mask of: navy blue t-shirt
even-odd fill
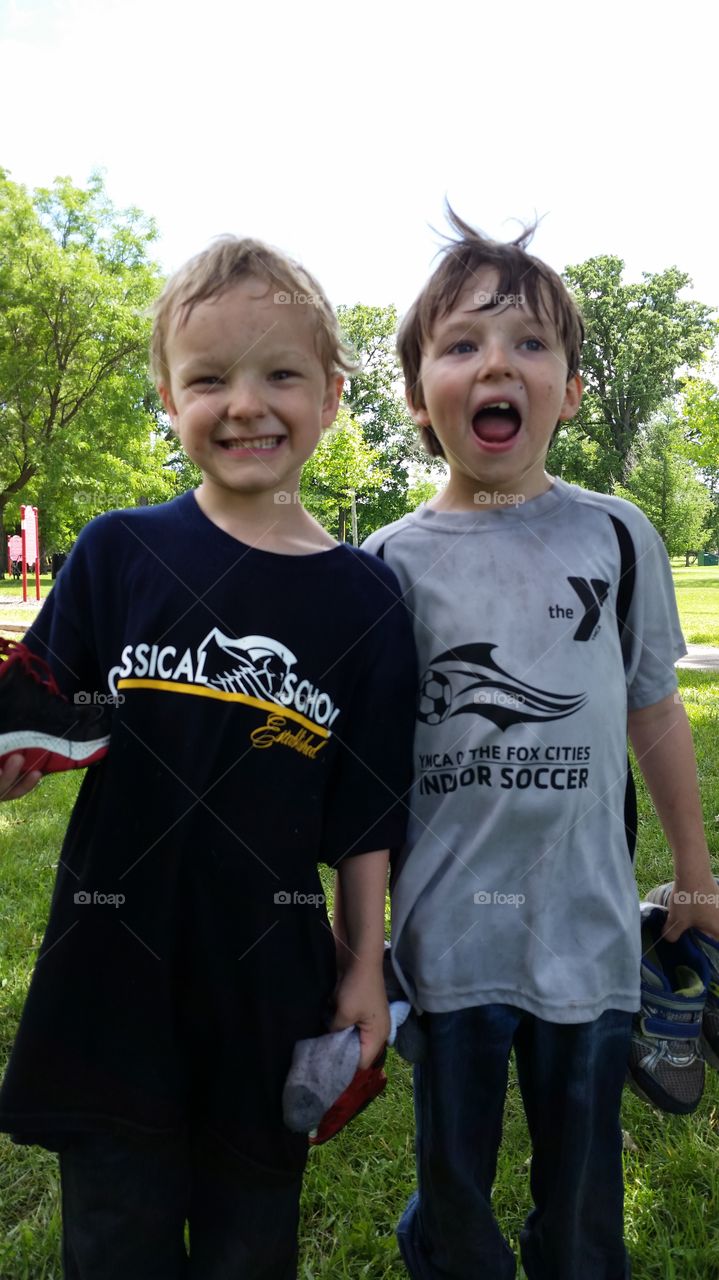
[[[269,1168],[300,1167],[307,1144],[281,1125],[280,1095],[295,1040],[323,1032],[335,981],[334,947],[316,866],[404,842],[416,694],[416,662],[410,626],[395,577],[383,563],[346,545],[308,556],[285,556],[252,549],[213,525],[190,492],[162,506],[106,514],[86,527],[26,641],[49,662],[68,698],[99,693],[117,698],[108,757],[86,773],[63,846],[48,925],[0,1098],[0,1128],[59,1147],[67,1131],[127,1127],[168,1132],[190,1121],[210,1128],[239,1152]]]

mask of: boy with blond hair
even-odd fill
[[[348,359],[334,313],[310,274],[262,242],[225,237],[172,276],[155,308],[151,358],[159,392],[183,448],[203,473],[200,487],[158,507],[108,513],[86,527],[26,641],[31,653],[46,658],[64,695],[86,702],[97,692],[116,701],[108,756],[86,774],[63,846],[49,921],[0,1098],[0,1125],[21,1142],[37,1142],[60,1152],[67,1280],[291,1280],[296,1274],[298,1202],[308,1140],[282,1124],[282,1091],[296,1041],[355,1024],[361,1033],[361,1067],[369,1066],[385,1043],[389,1024],[382,975],[387,850],[404,837],[403,795],[409,783],[416,680],[411,632],[393,574],[363,552],[336,543],[296,500],[301,468],[335,418]],[[348,943],[339,982],[317,866],[320,861],[339,865]],[[0,795],[15,799],[38,781],[13,754],[0,772]]]
[[[560,277],[526,251],[529,232],[510,245],[489,241],[449,211],[457,235],[401,325],[398,342],[409,407],[430,453],[448,461],[448,485],[427,506],[371,536],[366,545],[395,570],[413,614],[422,676],[415,744],[416,776],[408,841],[392,874],[394,966],[423,1021],[427,1049],[415,1075],[418,1185],[398,1230],[401,1253],[414,1280],[511,1280],[516,1262],[490,1206],[512,1047],[532,1142],[531,1188],[535,1206],[520,1237],[523,1262],[529,1280],[623,1280],[630,1272],[623,1237],[622,1145],[619,1114],[633,1016],[640,1003],[640,919],[632,865],[634,822],[626,749],[627,728],[674,856],[677,886],[669,922],[673,936],[692,925],[719,936],[719,917],[703,827],[689,725],[676,691],[675,661],[684,653],[667,555],[653,527],[633,504],[553,479],[544,468],[554,430],[580,407],[582,320]]]

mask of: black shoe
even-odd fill
[[[640,1097],[666,1112],[683,1115],[691,1114],[699,1104],[704,1090],[705,1066],[700,1044],[702,1021],[707,995],[708,968],[703,955],[687,931],[672,943],[664,937],[668,912],[660,905],[642,903],[641,1009],[634,1017],[627,1081],[631,1089]]]

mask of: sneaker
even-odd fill
[[[70,704],[60,691],[46,662],[33,653],[25,644],[0,638],[0,766],[14,753],[23,755],[25,772],[39,771],[44,774],[84,767],[101,759],[108,751],[111,713],[104,707]]]
[[[693,1113],[703,1095],[705,1067],[700,1045],[702,1018],[706,1002],[708,970],[704,956],[687,931],[673,943],[663,938],[668,912],[664,907],[642,902],[641,1008],[634,1018],[627,1081],[630,1087],[639,1097],[666,1112],[683,1115]]]
[[[706,1060],[715,1070],[719,1070],[719,941],[694,928],[691,932],[697,945],[701,950],[709,967],[709,983],[702,1023],[701,1047]],[[646,896],[646,900],[668,908],[673,888],[673,882],[655,887]],[[719,886],[719,878],[716,879]]]

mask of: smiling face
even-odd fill
[[[160,386],[160,394],[185,451],[203,472],[202,489],[207,499],[225,503],[229,499],[296,491],[301,468],[316,446],[323,431],[336,417],[343,377],[327,375],[317,354],[311,306],[275,303],[272,290],[261,280],[247,277],[212,299],[196,304],[184,325],[173,324],[167,342],[167,362],[170,373],[170,386]]]
[[[557,421],[572,418],[580,403],[582,384],[578,374],[568,379],[567,358],[555,328],[547,318],[539,319],[523,304],[499,300],[492,309],[480,310],[486,299],[497,296],[498,273],[489,267],[477,273],[460,294],[452,311],[439,318],[423,351],[420,375],[424,406],[415,405],[407,396],[413,417],[419,425],[432,428],[442,446],[452,474],[441,505],[473,507],[480,492],[482,504],[491,504],[491,493],[512,494],[527,499],[544,492],[551,482],[544,469],[546,455]]]

